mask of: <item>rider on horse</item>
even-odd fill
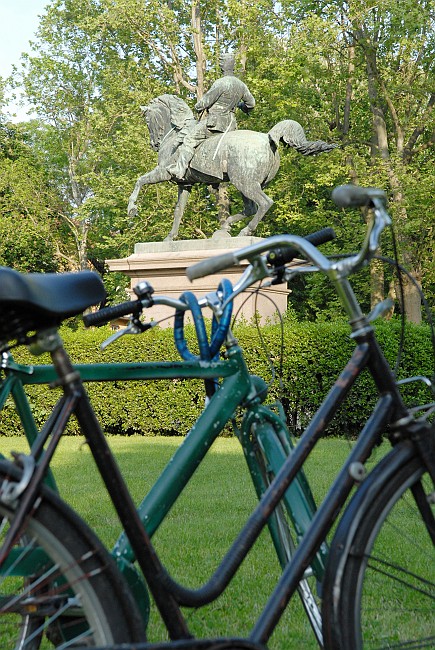
[[[255,100],[248,88],[239,78],[234,75],[234,56],[230,54],[223,54],[220,59],[220,65],[224,76],[215,81],[210,89],[195,106],[196,111],[202,112],[206,111],[206,119],[187,129],[182,143],[178,150],[178,158],[176,163],[170,165],[166,168],[176,179],[183,180],[189,164],[194,155],[196,147],[207,138],[218,133],[225,135],[228,131],[232,131],[237,128],[236,119],[234,114],[237,107],[248,113],[255,107]]]

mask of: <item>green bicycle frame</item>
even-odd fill
[[[211,362],[199,361],[81,364],[75,366],[84,382],[127,381],[191,378],[203,379],[221,379],[221,384],[138,508],[140,518],[148,534],[152,536],[165,518],[215,440],[240,407],[245,411],[240,430],[234,427],[244,451],[250,473],[259,499],[266,488],[259,477],[258,467],[251,452],[254,437],[259,440],[275,475],[294,446],[283,419],[262,403],[258,395],[260,382],[260,392],[265,396],[266,384],[258,378],[250,375],[241,349],[234,344],[228,351],[226,360]],[[2,366],[5,376],[0,386],[0,410],[11,394],[30,447],[38,437],[38,430],[24,389],[24,385],[49,384],[56,380],[54,369],[49,365],[26,366],[15,363],[10,355],[4,355]],[[316,510],[314,500],[304,475],[301,471],[286,493],[284,500],[298,537],[303,537]],[[133,565],[135,558],[126,534],[122,532],[112,551],[120,569],[125,576],[146,620],[149,612],[149,599],[143,579]],[[325,565],[326,550],[322,548],[313,564],[316,576],[321,579]],[[46,485],[57,491],[54,478],[50,472],[46,478]],[[25,575],[30,568],[19,564],[14,570],[19,575]],[[279,555],[271,517],[270,531]],[[11,556],[8,567],[14,562]],[[284,558],[278,557],[283,565]]]

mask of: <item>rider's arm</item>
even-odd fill
[[[238,105],[239,108],[244,112],[248,114],[255,106],[255,100],[253,96],[247,87],[245,87],[246,89],[241,101]]]
[[[209,90],[203,95],[202,99],[199,100],[195,106],[195,110],[199,112],[205,109],[207,109],[214,105],[221,94],[221,91],[218,86],[214,83]]]

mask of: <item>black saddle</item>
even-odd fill
[[[31,273],[25,274],[6,267],[0,267],[0,340],[21,339],[26,333],[47,327],[56,326],[69,317],[83,313],[88,307],[100,303],[105,297],[105,289],[100,277],[95,272],[85,271],[75,273],[47,274]]]

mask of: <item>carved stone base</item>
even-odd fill
[[[228,269],[224,272],[189,282],[185,274],[187,267],[210,257],[247,246],[261,239],[256,237],[232,237],[220,235],[211,239],[140,243],[135,245],[134,254],[124,259],[106,260],[108,267],[111,271],[121,272],[131,278],[130,292],[140,280],[148,280],[154,288],[156,294],[162,294],[177,298],[185,291],[192,291],[199,297],[217,288],[220,278],[225,277],[235,284],[248,263]],[[286,310],[289,291],[284,283],[261,291],[269,297],[259,294],[256,299],[253,295],[246,301],[247,294],[242,294],[235,299],[233,314],[240,308],[239,316],[248,321],[252,319],[257,309],[262,324],[275,321],[277,317],[275,304],[282,315]],[[156,306],[149,310],[149,315],[154,321],[166,318],[174,313],[172,309],[162,306]],[[171,320],[166,320],[161,323],[162,327],[173,325]],[[207,317],[212,314],[203,313]]]

